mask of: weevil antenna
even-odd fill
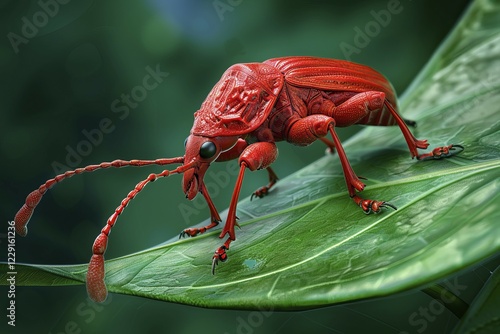
[[[112,167],[117,168],[129,166],[139,167],[151,165],[164,165],[184,162],[184,157],[178,157],[174,158],[164,158],[153,160],[115,160],[111,162],[105,162],[95,165],[91,165],[73,170],[67,171],[48,180],[37,189],[33,191],[27,196],[24,204],[17,213],[14,219],[16,232],[23,237],[27,234],[27,225],[31,217],[36,206],[37,206],[48,189],[65,179],[72,177],[72,176],[86,172],[92,172],[99,169],[104,169]]]
[[[149,183],[154,181],[159,178],[166,177],[172,174],[182,173],[193,166],[197,162],[193,161],[186,165],[182,165],[171,171],[165,170],[163,172],[156,174],[152,173],[144,180],[138,183],[134,188],[122,201],[113,214],[109,217],[105,226],[94,242],[92,250],[93,254],[88,267],[86,284],[89,297],[96,302],[104,302],[107,296],[107,289],[104,280],[105,275],[104,262],[104,256],[107,246],[109,234],[116,222],[119,216],[127,206],[132,199]]]

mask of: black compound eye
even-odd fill
[[[200,157],[204,159],[208,159],[214,156],[216,152],[216,146],[213,142],[209,141],[207,141],[201,145],[199,155],[200,153]]]

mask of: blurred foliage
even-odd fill
[[[1,187],[2,220],[12,219],[28,192],[54,175],[53,162],[67,164],[68,147],[76,150],[86,138],[83,132],[98,129],[102,119],[109,118],[115,127],[81,159],[80,166],[115,159],[167,157],[182,155],[184,139],[191,128],[192,116],[224,70],[233,63],[256,61],[283,55],[311,55],[335,58],[346,58],[339,47],[342,42],[354,44],[355,26],[364,29],[374,18],[371,12],[386,9],[390,1],[235,1],[220,18],[211,1],[184,0],[131,2],[79,0],[56,6],[53,1],[40,1],[52,6],[45,22],[40,2],[4,0],[0,2],[0,26],[4,36],[0,44],[1,102],[0,122],[2,167]],[[131,332],[167,329],[179,333],[203,330],[207,332],[237,332],[242,319],[248,322],[254,314],[250,312],[208,310],[118,296],[101,308],[87,306],[85,290],[69,287],[57,292],[41,288],[17,288],[17,330],[59,333],[72,321],[84,332],[123,329]],[[31,223],[29,238],[16,240],[16,258],[18,262],[55,263],[77,263],[89,260],[91,244],[108,216],[129,190],[152,170],[123,169],[76,177],[53,188],[40,205]],[[400,2],[403,9],[351,60],[372,66],[386,75],[399,92],[403,92],[463,12],[468,1],[407,1]],[[346,332],[367,329],[398,333],[397,328],[409,328],[415,332],[419,327],[408,325],[410,316],[430,301],[421,292],[389,299],[352,304],[303,313],[275,313],[264,319],[257,332],[313,331],[317,333],[335,330]],[[197,213],[185,218],[178,208],[187,204],[180,189],[180,178],[153,183],[130,205],[114,232],[107,256],[111,258],[163,242],[187,226],[206,218],[208,211],[204,206],[194,207]],[[279,145],[280,153],[275,169],[283,177],[323,155],[324,147],[316,144],[306,149],[286,145]],[[113,112],[112,105],[117,98],[123,108],[122,94],[131,94],[134,88],[142,85],[148,66],[153,69],[157,67],[170,74],[123,118],[123,112]],[[479,267],[458,281],[470,280],[462,298],[471,300],[490,269]],[[34,36],[19,44],[16,54],[9,33],[23,37],[23,26],[35,18],[40,27]],[[449,331],[453,315],[442,312],[428,324],[429,332]],[[266,177],[261,173],[247,173],[241,196],[248,194]],[[214,201],[218,208],[226,208],[232,190],[230,186],[220,190]],[[387,328],[382,322],[400,318],[400,326]],[[369,318],[381,319],[376,324],[362,324]],[[211,167],[223,171],[225,165]]]

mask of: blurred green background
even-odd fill
[[[276,56],[309,55],[352,60],[372,66],[386,75],[401,94],[456,22],[467,5],[466,0],[426,1],[396,0],[356,1],[297,1],[193,0],[124,2],[120,1],[65,0],[17,1],[1,0],[0,7],[2,40],[0,44],[1,102],[0,124],[2,165],[0,202],[3,223],[12,219],[29,192],[54,175],[64,165],[71,167],[121,159],[172,157],[183,155],[183,142],[191,127],[193,115],[226,68],[237,62],[259,62]],[[52,288],[16,287],[16,329],[8,327],[2,311],[2,327],[8,332],[54,333],[133,332],[170,331],[174,333],[278,333],[310,331],[316,333],[378,332],[383,333],[423,333],[424,323],[408,320],[422,307],[429,306],[430,298],[418,291],[391,297],[302,312],[261,313],[253,311],[210,310],[112,294],[105,306],[89,303],[83,286]],[[28,238],[16,238],[16,262],[62,264],[84,263],[90,258],[92,242],[110,214],[128,192],[152,171],[162,171],[159,167],[102,171],[75,177],[53,188],[39,206],[30,224]],[[207,218],[208,210],[201,201],[187,202],[180,187],[180,177],[173,176],[150,185],[129,206],[113,231],[107,255],[108,259],[145,249],[177,236],[180,231]],[[282,143],[275,169],[279,176],[286,176],[324,154],[324,146],[316,143],[309,148],[298,148]],[[457,320],[444,310],[425,322],[425,332],[448,332]],[[219,210],[227,208],[235,178],[233,174],[231,185],[217,188],[212,197]],[[247,173],[241,196],[247,196],[266,180],[266,173]],[[0,259],[6,260],[6,228],[0,231]],[[481,285],[488,269],[479,267],[469,275]],[[475,292],[471,283],[462,296],[472,298]],[[339,131],[344,140],[358,127]],[[367,29],[371,36],[361,41],[357,35]],[[211,166],[212,171],[225,171],[226,165]],[[357,48],[355,53],[345,53],[347,45]],[[390,17],[382,17],[380,12],[394,10]],[[7,290],[2,285],[0,292],[3,301]],[[156,71],[156,80],[144,78]],[[207,249],[208,262],[214,249]]]

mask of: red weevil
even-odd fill
[[[350,197],[365,213],[378,212],[383,208],[397,208],[388,202],[361,198],[357,193],[366,187],[352,169],[334,128],[356,124],[388,126],[396,124],[400,128],[409,148],[412,158],[423,159],[448,157],[463,149],[460,145],[449,145],[436,148],[429,153],[419,154],[417,149],[427,149],[427,140],[416,140],[406,125],[414,122],[404,120],[399,114],[395,91],[386,78],[370,67],[346,61],[311,57],[285,57],[272,59],[259,63],[236,64],[227,69],[194,116],[194,124],[185,143],[185,155],[177,158],[149,160],[117,160],[68,171],[49,180],[27,196],[26,201],[15,217],[16,232],[23,237],[27,234],[27,224],[34,210],[45,192],[55,184],[76,174],[112,167],[182,164],[173,170],[149,175],[147,179],[137,184],[116,209],[95,241],[87,275],[87,291],[93,300],[100,302],[106,299],[107,291],[104,281],[104,256],[110,231],[126,206],[149,182],[177,173],[183,173],[183,191],[190,201],[200,192],[205,199],[210,211],[211,223],[205,227],[184,229],[179,236],[196,236],[218,225],[221,220],[202,179],[211,163],[238,159],[240,169],[230,203],[227,219],[219,237],[229,236],[224,243],[216,250],[212,260],[212,274],[219,261],[226,261],[230,243],[235,240],[236,208],[245,170],[267,169],[270,182],[256,191],[252,196],[264,197],[278,179],[270,166],[277,158],[278,152],[275,142],[284,140],[297,146],[306,146],[319,139],[338,153]],[[333,141],[325,138],[329,133]]]

